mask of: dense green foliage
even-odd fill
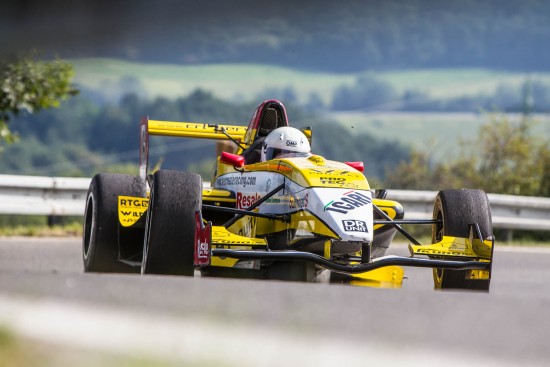
[[[337,71],[364,70],[368,68],[397,68],[459,66],[549,70],[550,60],[547,45],[550,35],[549,27],[550,3],[540,0],[517,1],[509,0],[494,0],[488,1],[458,0],[439,2],[428,0],[388,1],[336,1],[329,0],[298,2],[285,0],[277,6],[278,11],[267,9],[265,4],[242,0],[229,5],[219,4],[224,17],[210,14],[189,12],[181,21],[171,23],[171,33],[163,35],[175,42],[145,42],[141,58],[155,60],[179,59],[194,62],[256,62]],[[208,23],[208,32],[203,28]]]
[[[73,75],[73,69],[71,65],[63,61],[43,62],[37,62],[30,58],[20,58],[10,63],[0,64],[0,148],[3,142],[12,143],[17,137],[13,134],[8,125],[10,118],[18,115],[24,111],[30,113],[53,107],[59,107],[60,101],[78,93],[71,84],[71,79]]]
[[[493,193],[538,196],[550,196],[550,139],[536,136],[532,132],[533,120],[525,116],[520,122],[511,122],[506,116],[495,114],[488,115],[488,121],[480,130],[477,139],[462,142],[462,153],[454,159],[444,162],[433,162],[427,152],[414,151],[409,161],[402,161],[393,173],[387,175],[387,183],[390,187],[406,189],[420,189],[433,190],[451,188],[477,188]]]
[[[492,110],[496,109],[500,111],[529,113],[530,112],[550,112],[550,84],[543,81],[527,78],[519,85],[512,85],[501,82],[492,93],[478,93],[456,97],[431,96],[420,88],[416,89],[407,89],[400,93],[388,82],[374,76],[358,76],[353,85],[343,85],[334,90],[331,108],[335,110],[348,111],[352,110],[375,111],[446,112],[478,112],[482,110]]]
[[[244,5],[231,4],[235,16],[228,26],[227,17],[214,17],[208,24],[209,32],[186,33],[187,38],[181,39],[177,31],[172,33],[181,41],[179,46],[169,54],[165,44],[148,44],[153,51],[141,57],[157,59],[171,57],[202,62],[217,62],[221,60],[236,62],[248,61],[336,71],[364,70],[368,68],[396,68],[457,66],[547,70],[550,64],[550,53],[546,52],[550,31],[547,26],[550,13],[550,3],[540,0],[518,1],[508,0],[477,1],[469,0],[458,0],[439,2],[428,0],[388,1],[340,1],[323,0],[303,2],[283,2],[280,12],[269,11],[262,5],[253,5],[248,1],[241,1]],[[215,41],[209,36],[213,33],[220,35]]]
[[[57,1],[47,6],[37,6],[40,2],[27,2],[20,6],[5,6],[0,13],[0,23],[21,27],[9,37],[1,37],[0,45],[3,51],[19,46],[27,49],[44,47],[65,57],[102,56],[145,61],[197,64],[212,63],[260,63],[339,72],[378,69],[452,67],[480,67],[522,70],[549,70],[550,2],[542,0],[449,0],[445,1],[423,0],[304,0],[279,0],[275,4],[251,0],[190,2],[175,0],[164,0],[161,5],[153,2],[122,0],[114,2],[95,2],[93,7],[86,3]]]
[[[113,171],[137,174],[139,155],[139,143],[138,124],[140,118],[147,115],[154,119],[247,125],[256,105],[248,103],[240,104],[220,100],[210,93],[198,90],[188,96],[172,100],[161,98],[145,100],[132,93],[124,96],[118,104],[94,105],[83,95],[65,102],[60,110],[44,111],[35,115],[27,114],[19,116],[17,122],[18,132],[22,138],[20,142],[8,147],[0,159],[0,170],[6,173],[70,176],[89,176],[97,172]],[[297,127],[312,126],[314,133],[313,148],[315,152],[331,159],[346,161],[362,160],[366,162],[369,176],[382,180],[386,170],[408,157],[408,149],[396,142],[377,140],[364,133],[359,134],[336,123],[324,119],[317,114],[298,109],[290,105],[288,109],[290,124]],[[215,147],[212,141],[159,137],[151,137],[150,161],[152,165],[162,162],[162,168],[194,169],[205,175],[206,180],[213,171],[212,166],[215,159]]]

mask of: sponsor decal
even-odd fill
[[[289,199],[289,209],[301,208],[302,209],[307,208],[308,205],[309,193],[306,193],[303,198],[299,198],[292,196]]]
[[[258,193],[248,194],[244,194],[240,192],[239,191],[236,195],[236,207],[239,209],[245,209],[249,207],[255,203],[255,202],[261,198],[261,197]]]
[[[134,225],[145,213],[148,206],[149,200],[145,198],[140,198],[123,196],[119,196],[118,201],[118,213],[119,221],[122,226],[127,227]]]
[[[466,244],[464,243],[454,243],[450,245],[449,248],[450,251],[454,250],[457,251],[466,251]]]
[[[313,155],[308,158],[310,161],[317,165],[324,165],[325,163],[325,159],[323,157],[319,156],[317,156]]]
[[[355,172],[351,172],[346,170],[333,169],[327,170],[323,170],[312,168],[308,169],[309,174],[314,175],[335,176],[350,176],[354,177],[357,176]]]
[[[342,220],[343,228],[344,226],[344,231],[349,232],[359,232],[368,233],[367,223],[365,221],[349,219],[347,220]]]
[[[214,131],[218,129],[223,128],[228,132],[237,132],[242,131],[247,128],[243,126],[219,125],[214,125],[199,123],[185,123],[179,122],[159,121],[155,121],[156,125],[160,128],[169,129],[180,129],[184,128],[186,129]]]
[[[346,178],[342,177],[338,177],[337,176],[333,177],[320,177],[319,179],[321,184],[336,185],[344,185],[346,181]]]
[[[337,212],[342,214],[346,214],[350,211],[354,210],[357,208],[372,203],[371,198],[359,192],[355,191],[350,191],[346,193],[337,201],[334,200],[325,205],[324,211],[332,211]]]
[[[229,177],[222,177],[218,178],[217,183],[220,186],[243,186],[243,187],[256,185],[256,180],[258,179],[254,176],[231,176]]]
[[[201,216],[199,212],[195,212],[195,219],[196,220],[195,227],[195,242],[194,261],[194,265],[201,266],[206,266],[210,265],[211,249],[212,227],[211,221],[205,226],[203,225]]]
[[[294,170],[293,169],[292,167],[288,165],[283,162],[278,162],[277,169],[277,171],[282,172],[290,173]]]
[[[266,203],[271,204],[280,204],[284,202],[284,201],[279,198],[275,197],[272,197],[268,199],[267,198]]]
[[[208,265],[210,260],[209,256],[210,254],[210,244],[207,240],[203,239],[198,239],[197,242],[197,260],[196,265]]]
[[[290,140],[286,140],[285,145],[288,147],[296,147],[298,145],[297,141]]]
[[[148,201],[150,200],[143,198],[144,199],[138,198],[128,198],[124,199],[121,197],[119,201],[120,208],[121,207],[142,207],[147,208],[148,206]]]
[[[252,245],[263,244],[263,243],[256,241],[251,241],[232,239],[230,240],[216,239],[214,244],[219,245],[216,247],[220,248],[221,246],[238,245]]]
[[[441,250],[433,249],[426,249],[418,248],[420,249],[415,249],[415,253],[419,254],[436,255],[449,255],[464,256],[464,255],[468,256],[470,254],[466,254],[462,251]]]

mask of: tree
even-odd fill
[[[387,82],[370,75],[358,77],[352,86],[343,85],[336,89],[333,96],[332,108],[336,110],[384,110],[392,107],[398,99],[398,96],[392,85]]]
[[[457,159],[427,167],[429,161],[426,153],[416,152],[412,155],[413,159],[408,162],[402,162],[395,171],[387,175],[387,183],[389,187],[408,189],[424,189],[433,190],[449,188],[477,188],[493,193],[535,196],[550,196],[550,144],[548,140],[535,136],[532,131],[533,120],[524,116],[520,122],[516,123],[511,122],[505,115],[491,114],[487,123],[481,127],[477,139],[462,142],[462,152]]]
[[[73,69],[71,65],[63,61],[59,60],[49,62],[35,61],[30,58],[20,58],[11,63],[0,64],[0,147],[5,143],[13,143],[18,136],[11,131],[8,124],[10,119],[24,111],[32,113],[45,109],[59,106],[60,101],[79,93],[71,84]]]

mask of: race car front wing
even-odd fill
[[[425,259],[410,257],[395,256],[393,255],[377,258],[368,263],[362,263],[355,265],[344,264],[324,258],[323,256],[307,252],[287,250],[268,251],[217,249],[212,249],[212,256],[235,258],[241,260],[262,260],[295,261],[304,261],[313,263],[332,271],[348,274],[353,274],[362,273],[388,266],[405,266],[416,267],[439,268],[457,270],[490,270],[491,262],[446,260],[430,259]],[[350,261],[359,259],[349,258]]]
[[[469,225],[470,233],[469,238],[454,237],[444,236],[441,242],[429,245],[421,245],[415,240],[409,247],[411,257],[397,256],[393,255],[370,259],[368,244],[363,244],[361,254],[357,256],[333,259],[329,256],[323,256],[309,252],[290,250],[270,250],[262,245],[260,249],[233,249],[224,247],[231,247],[228,242],[221,248],[212,244],[212,227],[210,222],[205,225],[198,211],[197,211],[195,238],[195,266],[200,267],[210,266],[212,257],[248,260],[299,261],[310,262],[332,271],[347,274],[354,274],[363,273],[390,266],[400,266],[434,268],[457,270],[480,270],[486,272],[488,279],[490,277],[494,247],[494,237],[482,238],[478,224],[474,223]],[[263,242],[261,239],[249,240]],[[419,258],[414,256],[424,256],[428,258]],[[253,246],[253,242],[245,244]],[[397,226],[398,222],[391,223]],[[219,226],[220,230],[225,228]]]

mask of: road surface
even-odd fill
[[[260,366],[324,366],[378,363],[389,365],[523,365],[541,366],[550,364],[550,248],[520,248],[500,246],[496,248],[491,293],[444,292],[434,291],[430,269],[405,269],[406,278],[401,289],[381,289],[314,283],[310,284],[270,281],[83,273],[80,239],[48,239],[0,238],[0,323],[29,338],[92,350],[175,359],[187,365]],[[393,253],[406,254],[406,246],[394,248]]]

